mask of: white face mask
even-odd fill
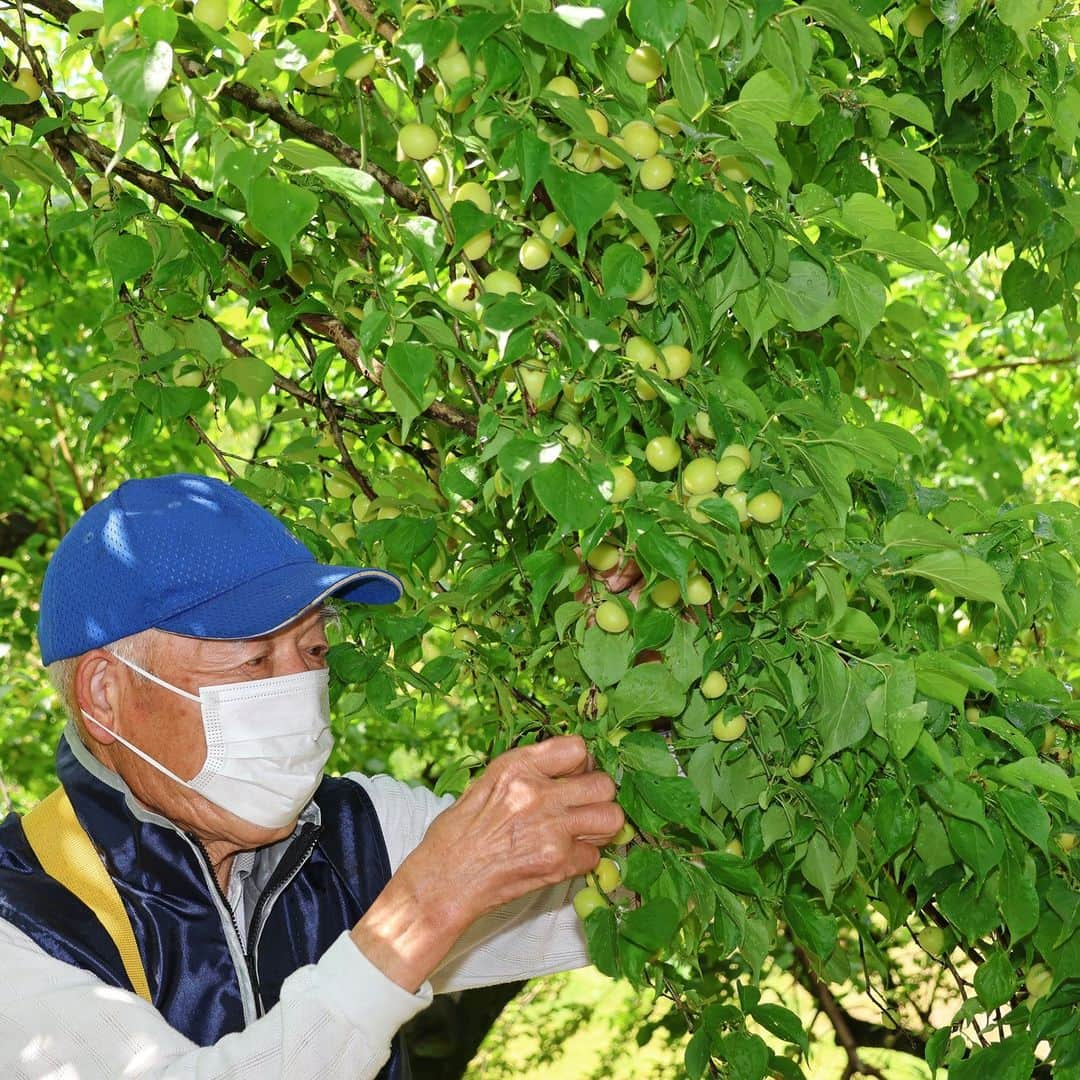
[[[187,693],[119,656],[121,662],[152,681],[200,705],[207,752],[206,762],[194,779],[183,780],[159,762],[84,711],[82,715],[163,774],[221,808],[257,826],[276,829],[292,823],[316,791],[334,742],[329,726],[328,670],[321,668],[290,675],[200,688],[199,695]]]

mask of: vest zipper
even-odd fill
[[[223,925],[225,921],[224,915],[228,916],[228,925],[232,930],[237,946],[235,953],[230,944],[230,951],[234,959],[234,968],[241,986],[241,999],[245,1015],[245,1022],[249,1022],[262,1014],[261,1002],[252,982],[245,944],[245,937],[241,932],[230,904],[213,870],[212,862],[205,847],[199,838],[193,834],[181,833],[200,855],[204,864],[204,875],[212,889]],[[236,961],[238,957],[244,962],[242,972]],[[253,1004],[249,1016],[248,1000]]]
[[[257,950],[261,933],[270,910],[277,899],[288,886],[308,859],[316,846],[322,826],[308,822],[302,827],[299,835],[278,864],[257,901],[250,922],[250,932],[248,936],[246,955],[249,976],[251,980],[259,1015],[264,1011],[259,980]]]

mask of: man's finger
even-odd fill
[[[561,779],[555,790],[554,798],[564,806],[569,807],[611,802],[615,799],[616,789],[614,782],[605,772],[592,771]]]
[[[566,814],[564,825],[570,835],[579,839],[606,845],[618,832],[625,822],[625,816],[621,807],[613,803],[602,803],[588,806],[577,807]]]
[[[543,774],[552,778],[568,777],[586,772],[588,762],[588,753],[584,740],[578,735],[554,737],[521,749],[528,754],[532,764]]]

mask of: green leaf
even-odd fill
[[[628,671],[636,649],[632,636],[627,633],[611,634],[596,626],[586,629],[582,646],[578,653],[578,661],[587,676],[600,688],[604,689],[618,682]]]
[[[818,18],[827,25],[838,30],[847,43],[862,52],[868,59],[880,59],[884,54],[881,38],[871,27],[863,16],[850,4],[843,0],[814,0],[810,3],[802,3],[800,10]]]
[[[573,7],[569,5],[556,6],[554,13],[542,12],[527,12],[520,21],[521,31],[530,38],[559,52],[570,54],[589,70],[596,70],[592,54],[592,45],[607,33],[610,23],[610,16],[600,7]]]
[[[140,47],[113,55],[102,71],[105,84],[114,96],[142,116],[146,116],[162,91],[168,83],[172,73],[173,51],[167,41],[160,40],[147,47]]]
[[[632,0],[627,6],[627,16],[631,26],[640,39],[653,45],[662,53],[667,52],[681,36],[686,25],[688,4],[687,0]]]
[[[319,208],[319,201],[315,193],[267,175],[261,175],[252,182],[247,203],[248,216],[253,226],[265,235],[281,254],[287,267],[292,266],[292,243],[296,236],[310,224]]]
[[[1025,792],[1003,788],[997,791],[996,796],[997,802],[1006,817],[1019,833],[1034,843],[1043,853],[1048,850],[1051,825],[1050,817],[1046,809],[1036,797]]]
[[[149,243],[141,237],[128,234],[110,236],[104,245],[103,258],[113,278],[115,288],[119,289],[121,284],[128,281],[136,281],[148,271],[154,262],[153,252]]]
[[[542,608],[553,587],[562,577],[567,567],[561,555],[556,552],[548,550],[539,550],[531,553],[522,560],[522,567],[527,585],[529,598],[533,611],[534,621],[538,622]]]
[[[831,955],[837,939],[838,928],[837,919],[819,913],[810,900],[798,894],[789,892],[784,899],[783,908],[785,918],[793,934],[813,955],[824,961]]]
[[[1033,758],[1024,758],[1001,767],[997,770],[1000,778],[1007,783],[1018,786],[1029,784],[1039,789],[1061,796],[1069,805],[1075,817],[1080,821],[1080,799],[1070,781],[1068,774],[1057,764]]]
[[[809,1053],[809,1036],[798,1016],[790,1010],[780,1005],[765,1003],[756,1005],[748,1011],[750,1016],[772,1034],[785,1041],[800,1047],[805,1055]]]
[[[562,533],[587,529],[597,522],[606,506],[597,489],[566,461],[557,459],[539,469],[531,478],[532,489],[540,503],[556,522]]]
[[[609,705],[616,717],[625,724],[638,719],[654,719],[660,717],[674,717],[682,712],[686,703],[686,692],[664,665],[657,663],[646,663],[632,668],[609,695]]]
[[[1046,272],[1038,270],[1023,258],[1017,257],[1010,264],[1003,274],[1001,282],[1001,293],[1008,311],[1021,311],[1031,308],[1035,317],[1055,303],[1059,295],[1059,288]]]
[[[981,559],[960,551],[942,551],[926,555],[909,563],[898,572],[905,574],[919,576],[931,581],[945,593],[993,603],[1000,606],[1005,606],[1000,579],[996,571]]]
[[[608,210],[614,201],[617,190],[613,182],[599,173],[587,174],[572,173],[550,163],[543,171],[544,184],[555,208],[574,227],[579,253],[583,256],[586,249],[589,232]]]
[[[1026,1033],[1011,1035],[1002,1041],[978,1050],[971,1056],[950,1066],[948,1074],[950,1080],[1027,1080],[1033,1075],[1035,1060],[1032,1037]]]
[[[639,770],[663,777],[673,777],[678,775],[678,764],[665,738],[660,733],[649,731],[635,731],[626,735],[619,744],[618,749],[619,758],[625,767],[635,770]]]
[[[870,723],[866,705],[865,693],[852,677],[851,671],[833,648],[824,646],[816,649],[818,690],[813,707],[814,723],[822,742],[822,755],[828,757],[859,742],[869,731]]]
[[[796,331],[808,331],[816,329],[832,318],[837,312],[837,302],[827,274],[817,263],[801,259],[794,259],[790,262],[787,278],[781,282],[769,277],[767,284],[771,307],[778,316],[787,320]]]
[[[1022,41],[1027,33],[1050,15],[1054,6],[1054,0],[998,0],[995,9],[997,17],[1006,25],[1012,28]]]
[[[701,64],[697,49],[690,35],[685,33],[666,56],[666,63],[675,97],[684,113],[692,119],[696,119],[707,106],[709,99],[705,86]]]
[[[399,225],[401,241],[415,257],[423,268],[432,287],[436,287],[438,262],[446,245],[445,237],[440,223],[432,219],[420,217],[410,217]]]
[[[229,358],[221,368],[221,377],[235,385],[241,393],[253,401],[259,401],[269,390],[273,383],[275,374],[272,368],[256,356],[251,355]]]
[[[696,826],[700,817],[700,802],[693,786],[685,777],[660,777],[648,772],[639,772],[627,770],[624,774],[619,797],[634,816],[633,803],[639,799],[658,818],[661,825],[666,822],[692,827]]]
[[[759,896],[765,891],[765,887],[757,870],[744,859],[726,852],[704,852],[701,857],[710,876],[715,882],[740,893]]]
[[[610,907],[603,907],[595,910],[589,914],[584,923],[585,935],[591,961],[599,971],[613,979],[619,975],[618,950],[618,932],[614,913]]]
[[[374,177],[361,170],[338,166],[321,166],[307,170],[309,174],[316,177],[326,188],[342,196],[359,210],[374,235],[385,240],[387,235],[383,219],[385,197],[382,189]]]
[[[606,246],[601,259],[601,276],[605,295],[609,297],[625,297],[637,290],[641,284],[645,267],[644,256],[639,249],[628,243],[615,243]]]
[[[668,946],[677,931],[680,921],[680,913],[674,902],[665,896],[649,901],[638,908],[627,911],[622,918],[619,928],[620,935],[632,941],[650,953],[663,949]]]
[[[960,547],[960,541],[942,526],[916,513],[905,511],[896,515],[887,522],[883,530],[883,539],[886,549],[894,549],[896,553],[905,557],[944,550],[954,550]]]
[[[1002,864],[1001,885],[998,895],[999,908],[1008,928],[1012,943],[1017,942],[1032,932],[1038,924],[1040,913],[1040,899],[1034,883],[1019,861],[1007,852]]]
[[[399,342],[391,346],[387,353],[382,375],[382,384],[392,405],[402,420],[402,429],[406,434],[414,419],[433,402],[437,394],[437,388],[433,382],[436,364],[435,351],[428,346],[410,342]]]
[[[862,250],[885,256],[891,260],[913,268],[949,275],[949,268],[927,245],[907,234],[888,230],[868,232],[862,239]]]
[[[848,264],[841,267],[837,295],[838,313],[858,331],[860,348],[865,342],[870,333],[881,321],[885,314],[887,302],[887,291],[880,278],[864,268]]]
[[[1006,954],[1001,948],[994,948],[974,973],[974,988],[982,1004],[989,1010],[1005,1004],[1017,989],[1017,976]]]

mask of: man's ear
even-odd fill
[[[116,742],[109,729],[115,728],[116,711],[115,706],[119,699],[119,687],[117,683],[119,665],[105,649],[95,649],[81,656],[77,664],[74,683],[74,695],[80,714],[89,714],[97,723],[90,722],[85,715],[79,717],[84,733],[101,744],[106,745]]]

